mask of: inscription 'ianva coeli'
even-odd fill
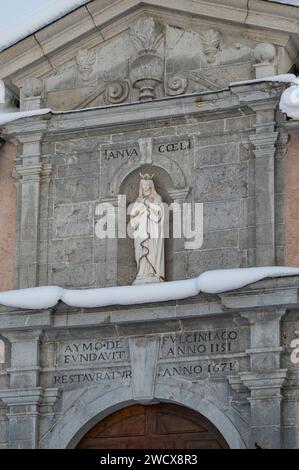
[[[116,150],[106,149],[104,151],[104,159],[108,161],[112,159],[117,159],[121,158],[123,159],[127,157],[138,157],[139,153],[137,147],[127,147],[129,148],[114,149]]]
[[[116,159],[123,159],[128,158],[139,157],[139,146],[137,145],[126,147],[122,147],[115,149],[114,147],[113,149],[109,148],[104,150],[104,160],[108,161]],[[181,151],[185,151],[192,148],[192,142],[190,138],[186,140],[181,140],[183,141],[160,143],[157,148],[159,154],[176,152]]]

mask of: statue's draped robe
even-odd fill
[[[164,281],[165,275],[164,233],[164,207],[160,196],[156,193],[149,197],[139,197],[132,206],[130,213],[130,224],[134,231],[134,238],[135,256],[137,267],[137,276],[134,283],[140,283],[159,282]]]

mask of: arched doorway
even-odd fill
[[[200,414],[188,408],[174,404],[164,403],[154,405],[133,405],[116,412],[96,424],[83,438],[79,443],[77,448],[90,449],[99,449],[103,448],[110,449],[150,448],[157,449],[206,449],[229,448],[228,444],[220,433],[212,423],[206,418]]]

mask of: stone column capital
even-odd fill
[[[37,132],[32,132],[18,135],[18,139],[20,143],[24,144],[34,142],[38,142],[42,140],[44,133],[40,131],[35,131]]]
[[[175,201],[173,202],[181,203],[185,202],[187,198],[190,191],[190,188],[188,187],[184,187],[186,188],[173,189],[169,189],[168,192],[169,196]]]
[[[27,330],[8,330],[3,334],[2,334],[11,344],[15,343],[24,342],[39,342],[42,333],[42,329],[33,329]]]
[[[61,392],[58,388],[49,388],[45,389],[41,387],[28,387],[21,389],[0,389],[0,399],[8,406],[18,406],[29,405],[37,406],[41,405],[46,406],[54,406],[57,401],[59,397]]]
[[[268,398],[273,396],[273,394],[280,398],[280,390],[284,383],[286,379],[287,375],[287,369],[277,369],[279,370],[267,371],[263,371],[241,372],[239,376],[243,384],[256,395],[256,392],[258,392],[258,399],[262,398],[260,394]],[[250,400],[254,397],[252,396],[248,399]]]
[[[18,165],[14,168],[13,175],[16,179],[29,180],[34,180],[39,181],[42,171],[43,167],[41,163],[35,163],[37,164],[19,165]]]
[[[268,309],[260,309],[244,310],[240,312],[240,316],[246,319],[252,325],[254,325],[261,322],[271,322],[276,320],[279,322],[281,319],[283,315],[285,315],[287,309],[285,308],[271,308],[270,310]]]
[[[99,203],[107,203],[112,204],[115,208],[118,207],[118,196],[114,197],[104,197],[100,199]]]
[[[43,395],[43,389],[40,387],[33,387],[35,388],[25,387],[27,388],[9,389],[0,389],[0,398],[6,405],[10,407],[25,406],[38,406],[41,404]]]
[[[274,111],[277,107],[279,102],[280,96],[277,96],[273,98],[257,99],[248,100],[247,104],[251,109],[257,113],[263,111],[261,112],[268,111]]]

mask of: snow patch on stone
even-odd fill
[[[299,274],[299,268],[284,267],[278,266],[279,267],[272,266],[267,267],[232,269],[227,269],[208,271],[201,274],[197,279],[197,285],[199,290],[206,293],[221,293],[241,288],[245,286],[269,277],[273,278],[278,277],[297,275]]]
[[[281,111],[285,113],[289,117],[295,119],[299,119],[299,85],[292,85],[284,91],[281,97],[279,106]]]

